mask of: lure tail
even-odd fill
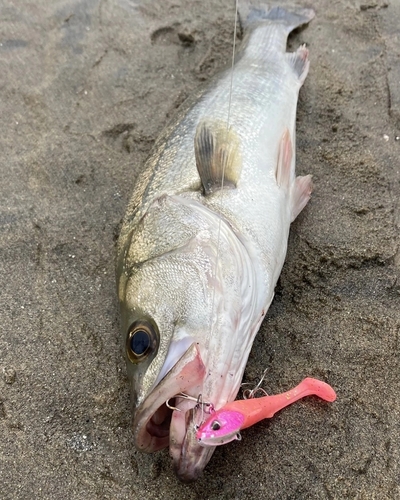
[[[296,401],[306,396],[313,395],[317,396],[325,401],[332,402],[336,400],[336,394],[332,387],[326,383],[312,378],[306,378],[294,388],[284,393],[276,395],[231,402],[215,412],[200,426],[196,433],[196,437],[199,443],[203,446],[218,446],[240,438],[240,430],[244,429],[253,425],[264,419],[273,417],[276,412],[290,405]]]
[[[255,398],[251,400],[245,400],[234,402],[244,411],[245,419],[241,428],[243,429],[251,426],[263,419],[268,418],[272,418],[277,412],[299,400],[307,396],[314,395],[326,401],[331,402],[336,401],[336,393],[329,384],[312,378],[306,378],[294,388],[286,392],[280,394],[259,398]],[[225,408],[230,406],[228,404]]]

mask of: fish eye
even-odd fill
[[[147,331],[143,330],[136,330],[130,338],[130,348],[133,353],[138,356],[144,355],[150,346],[150,337]]]
[[[216,420],[214,420],[211,424],[211,428],[213,431],[217,431],[220,430],[221,426],[220,422]]]
[[[126,346],[127,354],[130,361],[134,363],[138,363],[146,359],[157,348],[158,340],[157,328],[148,321],[142,320],[140,321],[135,321],[129,328],[127,337]]]

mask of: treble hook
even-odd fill
[[[175,398],[179,398],[191,400],[197,402],[197,399],[184,393],[180,393],[173,397]],[[174,399],[173,398],[169,398],[165,403],[168,408],[174,411],[182,411],[182,410],[174,406],[173,406],[169,403],[170,399]]]
[[[209,414],[213,412],[214,410],[214,405],[211,403],[202,401],[202,396],[201,394],[196,398],[189,395],[185,393],[180,393],[173,397],[175,398],[179,398],[186,399],[191,401],[196,402],[196,406],[197,408],[201,406],[202,410],[204,410],[205,413]],[[170,399],[174,399],[173,398],[169,398],[165,403],[168,408],[174,411],[182,411],[182,410],[170,404]],[[205,410],[204,407],[208,407]]]
[[[197,399],[197,405],[195,406],[200,406],[201,404],[202,411],[207,414],[210,414],[215,412],[215,410],[214,405],[210,402],[203,402],[202,399],[202,394],[199,394],[198,398]]]
[[[260,392],[264,395],[268,396],[267,392],[262,388],[260,387],[266,376],[268,369],[269,368],[265,369],[261,378],[257,385],[256,385],[253,390],[247,389],[243,391],[243,395],[244,399],[250,399],[254,398],[257,393]],[[246,384],[242,384],[242,386],[247,385],[252,385],[248,383],[244,383]]]
[[[202,398],[202,394],[199,394],[199,395],[197,399],[196,406],[193,408],[196,410],[201,410],[200,419],[200,424],[195,423],[195,416],[196,412],[193,412],[193,421],[194,429],[197,431],[202,423],[204,422],[204,414],[211,414],[215,412],[215,408],[213,404],[209,402],[203,402]]]
[[[181,412],[182,410],[178,408],[173,406],[169,403],[170,399],[171,399],[173,398],[169,398],[165,403],[167,407],[173,411],[177,411]]]

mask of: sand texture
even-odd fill
[[[121,353],[114,271],[115,238],[136,178],[159,132],[184,99],[230,61],[235,3],[230,0],[79,0],[1,0],[0,7],[0,500],[50,499],[55,500],[136,499],[199,500],[263,499],[267,500],[400,499],[400,265],[399,242],[400,206],[400,0],[312,1],[301,3],[314,8],[317,16],[308,27],[289,38],[290,51],[307,42],[312,66],[300,96],[297,129],[297,173],[313,175],[315,190],[310,203],[292,226],[287,259],[270,309],[250,355],[244,380],[253,384],[268,366],[264,388],[271,394],[286,390],[307,376],[321,377],[337,389],[338,401],[331,405],[309,397],[243,433],[243,440],[219,448],[198,482],[182,485],[174,475],[167,451],[148,456],[134,451],[128,385]]]

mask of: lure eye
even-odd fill
[[[221,426],[220,422],[216,420],[214,420],[211,424],[211,428],[213,431],[217,431],[220,430]]]
[[[134,363],[139,363],[147,358],[150,354],[156,350],[158,342],[158,338],[157,329],[150,322],[142,320],[134,322],[129,328],[127,337],[126,346],[127,354],[130,361]]]

